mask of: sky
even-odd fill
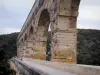
[[[0,34],[5,34],[15,32],[19,32],[21,29],[31,9],[33,5],[35,0],[0,0]],[[77,28],[93,29],[100,29],[100,9],[99,11],[100,7],[100,0],[81,0],[80,6],[79,9],[79,14],[77,24]]]

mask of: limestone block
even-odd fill
[[[71,16],[71,0],[60,0],[59,6],[60,4],[60,10],[59,8],[60,12],[60,15],[67,16]]]
[[[33,41],[29,41],[31,42],[27,42],[27,47],[33,47]]]
[[[68,29],[71,22],[70,17],[67,17],[59,16],[58,20],[58,24],[57,24],[59,29],[62,30],[67,30]]]
[[[72,15],[73,17],[77,17],[78,15],[78,11],[72,11]]]
[[[47,37],[44,36],[40,37],[42,36],[37,36],[37,39],[35,40],[42,42],[46,42],[47,41]]]
[[[33,56],[34,54],[34,59],[36,59],[45,60],[46,58],[46,52],[34,52]]]
[[[46,42],[36,42],[35,49],[35,51],[42,51],[40,52],[45,51],[46,51]]]
[[[53,60],[56,60],[56,61],[59,62],[61,61],[61,62],[67,62],[67,63],[70,63],[70,62],[76,62],[76,54],[74,48],[73,49],[69,49],[69,50],[68,49],[62,49],[63,50],[53,51],[53,57],[52,58],[54,58],[52,59],[52,62]],[[74,50],[74,51],[73,50]],[[58,61],[57,60],[58,60]]]
[[[56,32],[53,37],[54,37],[58,38],[56,37],[63,38],[69,39],[67,38],[72,39],[78,39],[76,38],[77,34],[75,33],[70,33],[68,32],[67,34],[67,30],[66,32]]]

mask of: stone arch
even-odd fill
[[[45,31],[48,31],[49,24],[50,22],[50,18],[49,13],[47,9],[43,9],[45,10],[42,10],[38,23],[38,31],[39,29],[39,28],[43,28],[43,30],[45,30],[43,35],[46,36],[47,36],[48,33]]]
[[[47,9],[43,9],[40,15],[38,22],[38,27],[36,37],[35,51],[34,54],[35,58],[42,59],[44,59],[45,61],[46,57],[46,46],[48,35],[48,30],[50,22],[50,18],[49,13]]]

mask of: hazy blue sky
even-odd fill
[[[19,32],[23,25],[26,19],[28,14],[29,14],[29,12],[31,9],[34,2],[34,0],[0,0],[0,34],[2,34],[14,32]],[[81,0],[80,8],[79,13],[80,11],[77,24],[78,26],[78,28],[89,28],[96,29],[100,29],[100,0]]]

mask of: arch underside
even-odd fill
[[[46,58],[46,46],[48,35],[48,29],[50,21],[49,13],[47,9],[44,9],[41,13],[40,18],[38,22],[38,28],[36,36],[37,37],[36,40],[35,49],[34,54],[34,58],[38,59],[42,59],[45,60]]]

